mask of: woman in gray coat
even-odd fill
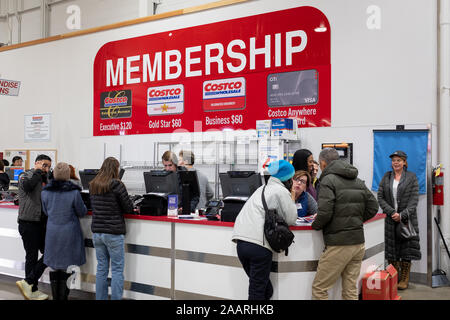
[[[50,273],[50,278],[53,300],[67,300],[69,292],[66,282],[70,275],[66,272],[69,266],[82,266],[86,261],[85,250],[83,236],[80,224],[79,217],[85,216],[87,211],[80,194],[81,188],[69,181],[70,175],[69,165],[65,163],[60,162],[56,166],[53,172],[54,178],[49,184],[45,186],[41,194],[43,211],[48,216],[45,243],[44,263],[53,269]]]
[[[402,290],[408,288],[410,270],[411,264],[411,260],[420,260],[421,256],[419,240],[419,233],[417,217],[418,191],[419,187],[416,175],[412,172],[407,171],[407,156],[405,152],[401,151],[397,151],[390,155],[393,170],[386,172],[380,183],[378,191],[378,202],[383,211],[386,215],[385,224],[385,256],[389,263],[394,265],[399,273],[399,280],[398,289]],[[407,240],[399,238],[396,234],[396,227],[401,219],[405,224],[408,220],[417,232],[417,236]]]

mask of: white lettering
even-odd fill
[[[265,68],[270,68],[270,58],[271,60],[270,51],[270,42],[271,36],[266,34],[265,39],[265,46],[262,48],[255,48],[255,46],[256,38],[254,37],[250,38],[250,70],[254,70],[255,68],[255,56],[259,54],[264,54],[265,56]]]
[[[131,73],[135,72],[139,72],[139,67],[136,66],[134,67],[131,66],[131,63],[135,61],[139,61],[140,60],[140,56],[130,56],[132,57],[127,57],[127,67],[126,71],[127,75],[127,84],[131,84],[140,83],[140,78],[131,78]]]
[[[281,65],[281,35],[282,34],[279,33],[275,34],[275,65],[276,67],[280,67]]]
[[[179,77],[181,75],[182,69],[180,62],[181,59],[181,55],[180,51],[176,50],[170,50],[165,52],[165,62],[166,66],[165,75],[165,79],[175,79]],[[174,73],[170,73],[170,69],[174,67],[178,70]],[[171,56],[175,56],[177,58],[173,61],[171,61]]]
[[[304,50],[307,44],[307,35],[304,31],[300,30],[296,30],[296,31],[287,32],[286,35],[286,65],[292,65],[292,54],[300,52]],[[296,37],[300,37],[301,39],[300,45],[296,46],[293,46],[293,38]]]
[[[224,51],[223,45],[220,43],[216,43],[212,44],[209,44],[205,46],[205,74],[210,76],[211,72],[211,63],[215,62],[216,64],[217,62],[218,73],[224,73],[223,64],[222,58]],[[218,54],[215,56],[211,56],[211,50],[215,50],[214,49],[218,50]]]
[[[245,68],[246,64],[246,58],[245,54],[233,51],[233,46],[238,46],[242,49],[246,48],[245,42],[241,40],[237,39],[238,40],[233,40],[228,44],[227,49],[227,53],[230,58],[237,59],[241,61],[240,65],[239,65],[235,67],[231,62],[227,63],[227,67],[229,71],[235,73],[240,72]]]
[[[162,79],[162,66],[161,68],[162,53],[158,51],[155,55],[153,62],[153,68],[151,65],[149,54],[144,54],[143,57],[143,82],[147,82],[147,76],[149,76],[150,81],[155,81],[155,74],[157,74],[157,79],[158,81]]]
[[[77,30],[81,29],[81,10],[79,6],[77,5],[69,5],[66,9],[66,13],[71,15],[67,18],[66,23],[66,25],[67,29],[72,30]]]
[[[371,30],[380,30],[381,28],[381,10],[379,6],[375,5],[371,5],[367,7],[366,12],[366,13],[371,15],[367,18],[366,24],[368,29]]]
[[[186,48],[186,63],[185,61],[186,67],[186,77],[202,76],[202,71],[200,70],[195,71],[191,71],[191,64],[198,64],[202,61],[201,60],[200,58],[191,58],[191,53],[196,52],[200,52],[201,50],[201,46],[198,46],[194,47],[190,47]]]
[[[119,80],[119,85],[123,85],[123,58],[119,58],[117,61],[115,72],[114,73],[113,62],[112,60],[108,60],[106,61],[107,65],[106,72],[107,83],[106,85],[107,87],[111,86],[111,77],[112,79],[112,84],[113,86],[117,86]]]
[[[295,30],[284,33],[273,34],[274,43],[271,42],[272,35],[264,35],[264,47],[257,47],[257,37],[248,38],[248,43],[240,39],[231,40],[227,45],[225,54],[224,43],[215,43],[199,46],[185,47],[183,53],[175,49],[162,52],[148,53],[106,60],[106,87],[124,85],[124,72],[126,73],[125,84],[134,84],[165,80],[178,79],[184,71],[185,77],[196,77],[215,73],[220,74],[224,73],[224,60],[225,58],[227,71],[234,73],[262,68],[262,57],[257,59],[258,55],[264,55],[264,68],[271,68],[273,59],[274,67],[292,66],[294,55],[301,52],[306,48],[308,40],[307,35],[303,30]],[[285,45],[286,57],[282,57],[282,45]],[[285,36],[285,44],[282,42]],[[184,59],[183,65],[180,63]]]

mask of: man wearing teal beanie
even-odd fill
[[[237,243],[237,253],[240,261],[249,279],[248,300],[269,300],[273,293],[273,288],[269,278],[272,262],[273,251],[264,236],[264,231],[265,211],[262,202],[262,197],[263,185],[255,191],[247,201],[238,215],[234,226],[232,240]],[[273,209],[277,211],[277,214],[283,217],[288,225],[294,225],[297,217],[297,209],[291,192],[292,178],[295,172],[294,167],[288,162],[284,160],[279,160],[269,164],[268,171],[271,176],[267,182],[264,194],[267,204],[269,210]]]

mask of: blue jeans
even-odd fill
[[[119,235],[100,233],[93,233],[93,242],[96,252],[97,263],[96,284],[96,300],[108,300],[108,282],[109,264],[111,259],[111,293],[111,300],[122,300],[124,277],[123,273],[124,267],[124,235]]]

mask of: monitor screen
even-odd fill
[[[189,189],[191,196],[200,196],[200,189],[199,185],[197,172],[194,170],[190,171],[178,171],[177,173],[179,174],[182,186],[183,185],[189,185]]]
[[[24,172],[24,168],[22,167],[6,167],[5,169],[5,173],[7,174],[10,179],[11,180],[15,180],[17,181],[20,174],[20,173]]]
[[[262,185],[261,178],[260,174],[253,171],[227,171],[229,172],[219,174],[222,190],[222,194],[224,198],[231,196],[241,196],[250,197],[257,188]]]
[[[144,172],[144,178],[146,193],[154,192],[159,193],[178,194],[179,186],[178,177],[176,173],[172,171],[158,170],[153,170],[149,172]]]
[[[180,178],[181,183],[182,187],[182,202],[183,214],[190,214],[191,212],[191,205],[191,200],[195,197],[200,197],[200,190],[197,172],[195,170],[189,171],[184,171],[179,170],[177,172]]]
[[[83,190],[88,190],[89,188],[89,184],[95,177],[99,171],[99,169],[85,169],[79,171],[80,178],[83,188]],[[122,179],[123,176],[125,171],[123,168],[120,168],[119,175],[119,179]]]

